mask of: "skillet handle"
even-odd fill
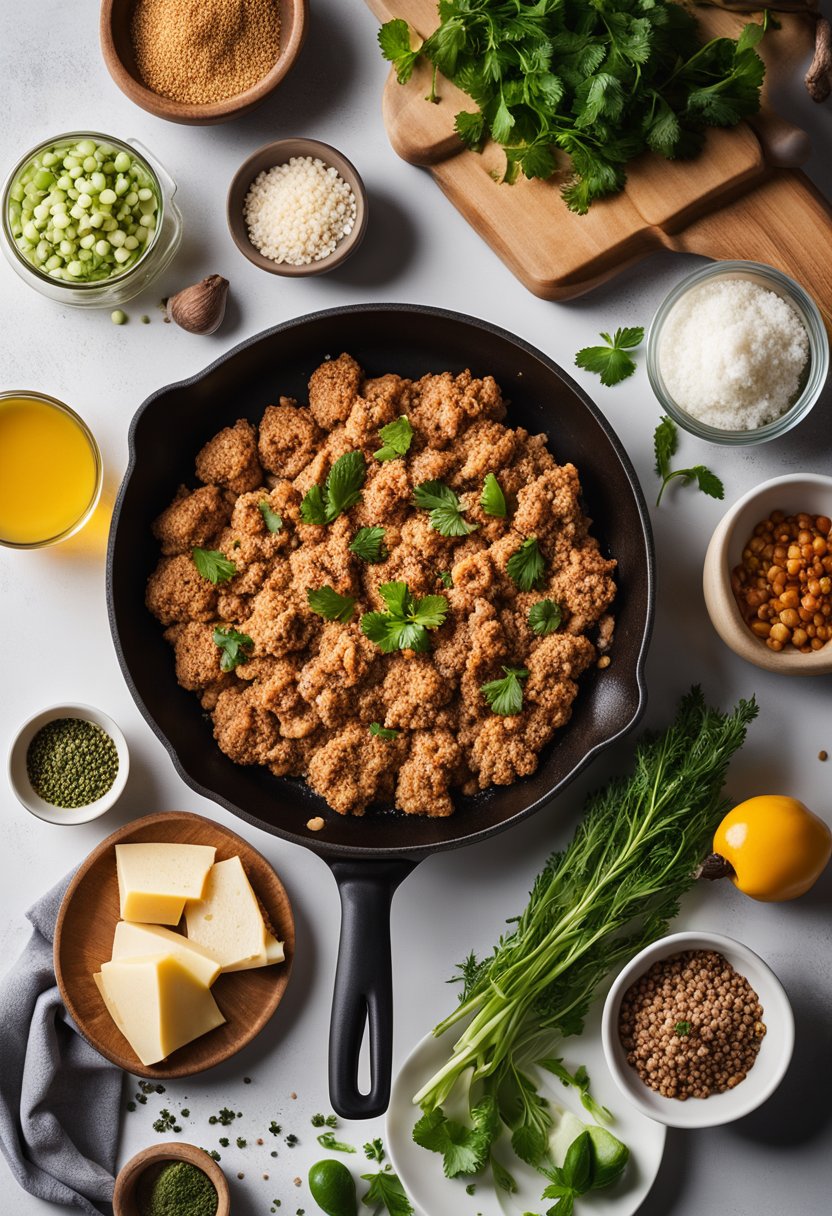
[[[395,890],[417,863],[399,858],[380,862],[355,859],[328,861],[339,888],[342,911],[340,939],[333,996],[329,1049],[329,1082],[331,1106],[339,1116],[349,1119],[366,1119],[384,1114],[389,1102],[392,1070],[393,1014],[390,926],[390,906]],[[371,1090],[363,1095],[358,1088],[358,1066],[365,1026],[370,1040]]]

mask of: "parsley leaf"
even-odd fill
[[[670,459],[676,452],[678,440],[678,431],[674,422],[669,417],[663,416],[654,433],[655,469],[662,482],[656,502],[656,506],[660,505],[665,489],[673,479],[681,478],[683,485],[691,484],[695,481],[700,491],[709,496],[720,500],[724,498],[724,487],[719,477],[705,466],[699,465],[683,469],[671,470]]]
[[[226,558],[223,552],[195,547],[192,551],[192,559],[199,574],[215,585],[231,579],[237,572],[236,563]]]
[[[488,473],[484,480],[482,493],[480,499],[480,505],[486,514],[497,517],[506,517],[507,509],[505,497],[494,473]]]
[[[382,447],[373,453],[375,459],[381,461],[387,461],[406,454],[410,447],[413,435],[413,431],[407,417],[403,415],[380,429],[379,435],[383,443]]]
[[[542,581],[545,567],[545,563],[537,541],[534,536],[525,540],[509,559],[506,568],[509,575],[522,591],[527,592],[540,585]]]
[[[421,653],[431,649],[427,630],[438,628],[444,621],[449,607],[445,596],[428,596],[418,599],[412,596],[404,582],[391,582],[379,586],[378,590],[387,607],[387,612],[368,612],[361,617],[360,627],[363,633],[385,653],[408,649]]]
[[[400,732],[398,729],[386,728],[377,722],[372,722],[369,727],[369,733],[373,736],[387,740],[391,740],[399,736]]]
[[[578,367],[600,375],[602,386],[613,386],[634,373],[637,365],[626,351],[636,347],[643,341],[644,331],[642,327],[618,328],[612,338],[607,332],[599,334],[607,345],[582,348],[575,357],[575,362]]]
[[[363,1148],[365,1155],[368,1160],[374,1160],[380,1163],[384,1160],[386,1155],[381,1138],[377,1138],[372,1141],[364,1143]]]
[[[382,1206],[390,1216],[413,1216],[414,1210],[397,1175],[387,1168],[376,1174],[361,1175],[362,1179],[370,1184],[367,1192],[363,1197],[362,1202],[373,1209]]]
[[[451,573],[448,571],[439,571],[438,577],[444,588],[453,588],[453,581]]]
[[[253,639],[249,636],[236,630],[230,626],[219,626],[214,629],[212,637],[214,644],[221,649],[220,668],[222,672],[229,672],[234,670],[239,664],[247,662],[254,645]]]
[[[691,1031],[691,1022],[684,1020],[676,1022],[674,1029],[674,1033],[679,1037],[689,1036]]]
[[[326,505],[323,492],[320,485],[314,484],[307,492],[300,504],[300,513],[302,521],[309,524],[323,525],[328,522]]]
[[[397,79],[400,84],[406,83],[411,77],[414,65],[421,53],[421,48],[415,51],[411,50],[409,26],[405,20],[398,18],[385,23],[378,31],[378,41],[383,57],[392,63],[397,73]]]
[[[414,502],[416,506],[429,511],[430,525],[442,535],[448,537],[467,536],[479,526],[466,522],[462,517],[464,511],[455,492],[441,481],[429,480],[414,488]]]
[[[549,599],[543,599],[532,605],[528,614],[528,622],[534,633],[539,636],[545,636],[556,631],[562,622],[562,610],[557,603]]]
[[[357,1151],[355,1147],[348,1143],[337,1140],[333,1132],[330,1131],[320,1134],[317,1138],[318,1143],[323,1147],[330,1150],[346,1153],[356,1153]]]
[[[352,619],[356,603],[355,598],[341,595],[330,586],[325,586],[317,590],[307,589],[307,600],[312,611],[328,620],[346,623]]]
[[[359,501],[366,474],[364,455],[359,451],[349,451],[338,458],[331,467],[323,489],[318,485],[313,485],[304,497],[300,505],[302,522],[319,525],[328,524]]]
[[[441,1107],[423,1115],[413,1127],[413,1140],[422,1147],[443,1154],[443,1171],[448,1178],[464,1175],[478,1174],[489,1160],[491,1147],[499,1131],[499,1119],[494,1096],[487,1095],[471,1111],[471,1127],[446,1117]]]
[[[676,452],[678,444],[678,431],[674,422],[667,416],[663,416],[655,429],[654,436],[655,471],[659,477],[666,478],[670,472],[670,459]]]
[[[349,551],[370,564],[376,564],[386,560],[388,554],[384,545],[385,531],[384,527],[363,527],[357,532],[349,546]]]
[[[271,533],[276,533],[282,529],[283,525],[282,517],[278,513],[273,510],[268,502],[263,499],[258,505],[264,520],[267,530]]]
[[[494,713],[503,716],[511,716],[521,713],[523,700],[523,693],[522,682],[527,678],[529,673],[526,668],[510,668],[503,666],[504,678],[494,680],[482,685],[480,690]]]

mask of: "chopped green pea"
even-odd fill
[[[117,325],[122,325],[128,322],[127,314],[122,309],[116,309],[111,314],[111,321]]]

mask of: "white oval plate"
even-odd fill
[[[471,1178],[446,1179],[442,1171],[442,1155],[424,1150],[412,1140],[412,1129],[421,1111],[412,1105],[412,1096],[444,1062],[455,1038],[453,1029],[437,1040],[429,1033],[410,1053],[394,1081],[386,1127],[387,1142],[393,1166],[418,1211],[427,1216],[476,1216],[522,1216],[523,1212],[543,1213],[552,1201],[540,1201],[547,1180],[515,1157],[503,1136],[498,1142],[496,1155],[511,1171],[519,1186],[515,1195],[495,1191],[488,1171],[475,1180],[476,1190],[473,1200],[465,1192]],[[589,1073],[593,1098],[610,1108],[616,1119],[609,1129],[629,1146],[632,1155],[624,1174],[612,1188],[591,1192],[579,1205],[584,1216],[633,1216],[649,1192],[657,1174],[664,1150],[666,1129],[625,1102],[605,1063],[600,1035],[601,1002],[596,1002],[582,1036],[565,1039],[555,1050],[572,1073],[582,1063]],[[540,1073],[540,1091],[552,1101],[586,1121],[591,1121],[573,1088],[567,1088],[551,1074]]]

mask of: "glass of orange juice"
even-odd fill
[[[45,394],[28,390],[0,392],[0,544],[14,548],[37,548],[62,541],[78,531],[95,509],[102,488],[102,461],[96,440],[84,421],[67,405]]]

